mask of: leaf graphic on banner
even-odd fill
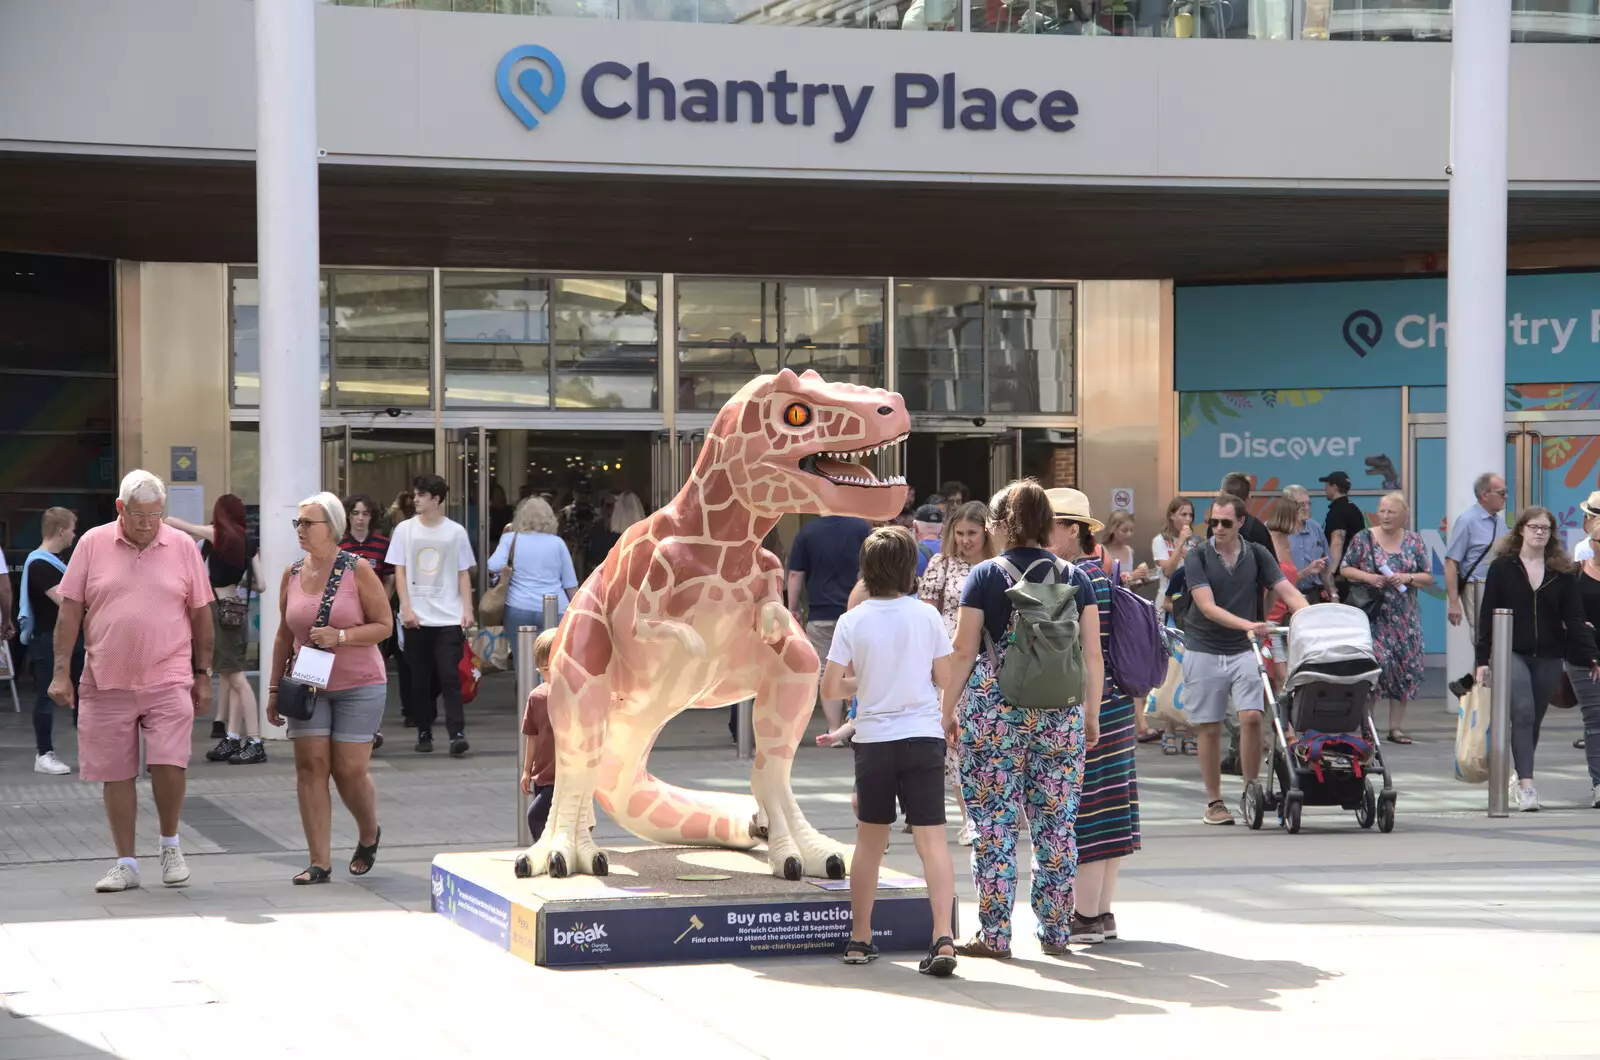
[[[1225,392],[1204,392],[1199,395],[1200,401],[1200,411],[1208,422],[1216,425],[1219,416],[1235,419],[1239,418],[1239,412],[1231,406],[1228,399],[1229,395]]]
[[[1301,390],[1283,390],[1276,392],[1279,400],[1295,407],[1304,407],[1320,403],[1327,391],[1322,389],[1305,389]]]
[[[1248,409],[1253,407],[1250,396],[1253,392],[1259,396],[1266,392],[1234,391],[1221,392],[1223,400],[1233,407],[1240,409]]]
[[[1547,470],[1555,470],[1566,464],[1572,455],[1574,439],[1569,436],[1544,437],[1542,444],[1541,459],[1541,466]]]
[[[1565,479],[1565,485],[1570,488],[1577,487],[1588,488],[1590,480],[1600,459],[1600,438],[1592,436],[1574,440],[1582,443],[1577,446]]]

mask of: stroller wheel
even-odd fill
[[[1284,809],[1284,821],[1289,834],[1298,834],[1301,828],[1301,814],[1302,804],[1299,798],[1290,797],[1286,801]]]
[[[1392,794],[1387,794],[1385,798],[1380,798],[1377,805],[1377,822],[1380,832],[1387,834],[1393,831],[1395,823],[1395,805],[1396,801]]]
[[[1370,829],[1377,818],[1377,809],[1375,796],[1369,784],[1364,784],[1361,801],[1356,810],[1356,818],[1360,827],[1364,829]]]
[[[1240,806],[1242,819],[1250,830],[1261,830],[1264,814],[1264,793],[1258,781],[1247,784],[1242,795]]]

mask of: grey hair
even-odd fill
[[[513,522],[513,531],[553,534],[557,532],[558,526],[555,515],[549,503],[541,497],[533,496],[522,501],[517,508]]]
[[[345,535],[348,521],[346,511],[340,498],[331,492],[323,491],[301,501],[299,507],[315,506],[322,509],[328,521],[329,527],[335,542],[341,541]]]
[[[620,535],[635,523],[643,520],[645,515],[642,503],[638,496],[630,491],[625,491],[617,496],[614,502],[612,515],[609,527],[610,531]]]
[[[167,495],[166,486],[158,476],[145,470],[137,469],[130,472],[122,479],[119,490],[119,500],[124,507],[136,501],[141,502],[157,501],[165,506]]]
[[[1303,486],[1296,484],[1292,484],[1283,488],[1281,494],[1286,498],[1297,501],[1302,497],[1309,499],[1309,491]]]
[[[1481,498],[1488,489],[1493,480],[1501,477],[1498,473],[1490,471],[1481,474],[1474,480],[1473,489],[1474,499]]]

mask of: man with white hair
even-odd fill
[[[175,887],[190,879],[178,836],[194,718],[209,709],[212,690],[212,593],[204,564],[188,536],[163,522],[167,488],[156,475],[137,469],[121,480],[115,521],[83,534],[58,588],[61,598],[54,643],[72,645],[83,632],[87,655],[80,690],[79,755],[82,779],[104,783],[104,802],[118,861],[95,886],[99,892],[118,892],[141,886],[135,851],[136,789],[141,735],[159,818],[162,883]],[[73,702],[69,652],[57,652],[49,697],[64,708]]]
[[[1455,521],[1449,541],[1444,565],[1447,600],[1447,620],[1452,625],[1460,625],[1464,620],[1476,643],[1481,597],[1491,559],[1490,553],[1496,541],[1510,532],[1505,515],[1508,493],[1504,478],[1496,472],[1484,472],[1475,479],[1472,490],[1476,499]],[[1465,696],[1474,684],[1474,673],[1470,672],[1448,683],[1448,691],[1456,699]]]

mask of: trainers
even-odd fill
[[[213,749],[207,752],[205,756],[208,761],[217,762],[228,761],[232,756],[240,751],[242,746],[239,741],[225,736]]]
[[[219,740],[224,739],[227,735],[226,726],[224,722],[215,720],[212,726],[210,738],[214,740]]]
[[[247,741],[238,751],[228,758],[229,764],[258,764],[267,762],[267,754],[265,750],[263,741],[256,739]]]
[[[1114,940],[1118,938],[1118,931],[1115,919],[1114,914],[1108,912],[1100,916],[1100,927],[1105,940]]]
[[[1520,812],[1536,812],[1540,810],[1540,805],[1536,789],[1532,787],[1523,787],[1518,783],[1514,796],[1516,807]]]
[[[456,734],[451,740],[449,748],[449,752],[452,757],[461,757],[471,748],[463,734]]]
[[[383,734],[379,731],[374,733],[372,750],[375,751],[379,750],[383,746],[384,740]]]
[[[431,732],[427,730],[419,730],[417,740],[415,746],[415,750],[420,753],[431,753],[433,750],[433,742]]]
[[[103,894],[140,888],[140,879],[138,871],[134,868],[117,863],[95,884],[95,891]]]
[[[1593,798],[1591,804],[1593,808],[1600,808],[1600,785],[1595,785],[1593,792]]]
[[[162,881],[165,885],[172,886],[181,885],[189,880],[190,872],[185,859],[179,847],[173,846],[161,848]]]
[[[54,751],[49,751],[36,757],[34,768],[35,773],[55,775],[66,775],[71,773],[71,768],[61,761]]]
[[[1451,696],[1457,699],[1465,698],[1475,685],[1475,677],[1470,673],[1448,683],[1447,688]]]
[[[1069,928],[1068,941],[1072,943],[1089,944],[1098,944],[1104,942],[1105,938],[1100,917],[1085,918],[1074,913],[1069,920]]]
[[[1204,824],[1210,825],[1227,826],[1233,825],[1235,821],[1233,814],[1220,799],[1209,803],[1202,819]]]

